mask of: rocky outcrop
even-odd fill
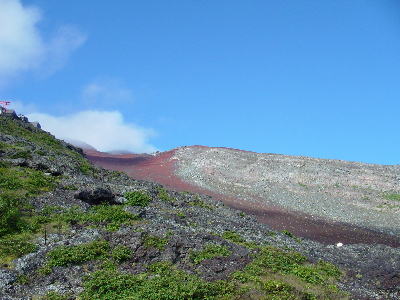
[[[92,190],[83,190],[74,195],[75,198],[83,201],[91,205],[108,204],[116,204],[120,201],[116,202],[115,199],[115,195],[108,189],[99,187]]]

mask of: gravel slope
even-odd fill
[[[260,203],[293,211],[305,213],[314,217],[363,227],[393,235],[400,235],[400,202],[385,199],[385,193],[400,193],[400,166],[387,166],[335,160],[319,159],[271,154],[261,154],[222,148],[198,147],[179,147],[174,153],[172,160],[176,161],[176,174],[186,181],[207,190],[220,193],[240,199],[249,203]]]

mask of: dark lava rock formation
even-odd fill
[[[96,188],[93,190],[83,190],[74,195],[75,198],[83,201],[91,205],[108,204],[118,204],[113,200],[115,199],[115,195],[111,192],[111,190],[99,187],[100,188]]]

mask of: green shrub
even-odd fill
[[[32,234],[40,229],[41,225],[49,221],[49,218],[44,215],[34,216],[30,216],[32,209],[27,200],[31,197],[53,189],[55,185],[55,178],[44,175],[43,172],[23,167],[15,167],[5,164],[1,164],[0,169],[0,239],[1,260],[5,261],[22,256],[35,250],[36,246],[28,242],[32,238]]]
[[[86,160],[82,158],[81,162],[80,160],[79,168],[80,172],[85,175],[91,175],[95,172],[95,168]]]
[[[23,188],[23,179],[19,176],[18,171],[13,168],[0,168],[0,186],[1,190],[5,191],[6,190],[17,190]],[[11,172],[15,170],[16,172]]]
[[[111,170],[109,174],[110,177],[116,179],[117,179],[122,176],[125,175],[126,177],[126,174],[125,173],[121,171]]]
[[[341,275],[340,270],[332,264],[322,261],[315,265],[307,264],[307,260],[306,257],[296,252],[288,251],[284,251],[280,249],[269,246],[263,247],[252,263],[245,267],[243,271],[239,272],[235,275],[239,275],[240,280],[244,282],[255,276],[259,276],[265,274],[265,270],[268,270],[274,273],[291,274],[308,283],[315,284],[324,284],[331,278],[338,279]]]
[[[339,268],[331,263],[320,260],[317,264],[316,266],[319,271],[328,277],[332,277],[338,279],[342,276],[342,273]]]
[[[190,206],[194,206],[204,208],[211,210],[212,210],[215,208],[209,204],[208,204],[202,200],[199,196],[196,196],[194,200],[190,201],[188,204]]]
[[[276,280],[269,280],[264,283],[263,284],[263,290],[269,295],[278,295],[283,298],[279,298],[281,299],[287,299],[282,297],[293,297],[293,293],[294,288],[288,284],[284,282]]]
[[[302,296],[301,300],[316,300],[318,299],[317,296],[310,292],[307,292],[305,291]]]
[[[125,211],[122,206],[110,205],[99,205],[91,208],[89,212],[81,216],[81,220],[106,225],[109,230],[118,230],[122,224],[129,224],[131,221],[140,219],[137,216],[132,214],[132,213]]]
[[[209,244],[205,245],[204,249],[199,251],[192,251],[190,255],[190,259],[196,264],[200,264],[203,260],[210,259],[217,257],[226,257],[232,254],[231,253],[231,252],[226,246],[222,245],[212,244]]]
[[[29,240],[27,236],[23,234],[18,235],[12,235],[6,236],[0,239],[0,261],[7,262],[37,250],[37,246],[29,242]]]
[[[13,147],[7,143],[0,141],[0,150],[7,150],[11,148]]]
[[[20,275],[19,275],[16,282],[19,284],[23,285],[27,285],[30,281],[30,277],[28,275],[22,274]]]
[[[92,224],[98,226],[105,226],[107,230],[113,231],[118,230],[120,226],[125,224],[127,225],[131,224],[135,221],[140,220],[138,216],[124,210],[124,206],[114,205],[97,205],[92,207],[86,212],[82,211],[80,208],[76,207],[71,208],[58,215],[59,220],[68,224],[74,224],[78,223],[87,225]]]
[[[0,160],[0,168],[6,168],[10,167],[10,163],[5,161]]]
[[[71,246],[60,246],[47,253],[45,265],[39,270],[39,272],[46,275],[51,273],[54,266],[63,266],[78,265],[90,261],[101,261],[101,269],[113,270],[117,268],[117,263],[121,263],[132,258],[132,252],[130,248],[120,245],[112,249],[107,241],[103,240],[99,240],[79,245]]]
[[[32,156],[31,152],[26,150],[21,150],[23,151],[19,151],[11,155],[10,158],[15,159],[22,158],[27,159],[31,159],[32,157]]]
[[[259,251],[252,262],[243,269],[232,274],[231,279],[245,285],[250,289],[265,293],[266,297],[261,299],[300,299],[304,300],[327,299],[335,300],[344,298],[345,294],[339,291],[334,283],[341,275],[340,269],[329,263],[320,261],[316,264],[308,263],[306,257],[296,252],[291,251],[287,251],[269,246],[259,247]],[[279,280],[271,280],[271,278],[279,278]]]
[[[62,187],[64,190],[78,190],[78,187],[76,185],[70,184],[71,185],[66,185]]]
[[[129,248],[125,246],[120,245],[116,247],[112,250],[111,256],[116,262],[120,263],[130,259],[132,256],[132,250]]]
[[[47,259],[46,266],[51,267],[60,266],[64,266],[80,264],[89,261],[104,258],[107,256],[110,249],[108,242],[104,241],[94,241],[89,243],[73,246],[61,246],[54,249],[47,253]]]
[[[42,150],[37,150],[36,153],[37,155],[44,156],[46,155],[46,152]]]
[[[185,218],[186,216],[186,214],[182,211],[178,211],[176,212],[176,216],[177,216],[181,218]]]
[[[386,194],[384,196],[385,199],[395,201],[400,201],[400,194],[390,193]]]
[[[17,167],[13,167],[6,165],[2,165],[0,168],[0,237],[8,234],[20,232],[26,226],[26,222],[23,219],[22,209],[27,203],[26,198],[54,189],[55,183],[54,178],[46,176],[40,171],[27,168]]]
[[[18,201],[14,199],[8,195],[4,195],[0,194],[0,237],[4,236],[4,235],[20,231],[20,230],[25,224],[21,217],[22,215],[20,210]]]
[[[80,296],[82,300],[109,300],[113,299],[126,300],[176,300],[199,299],[223,299],[228,299],[233,292],[233,287],[226,282],[218,281],[211,283],[205,281],[196,276],[177,269],[164,262],[160,262],[150,266],[148,272],[135,275],[126,273],[122,273],[114,270],[100,270],[86,277],[84,283],[84,291]]]
[[[159,188],[158,191],[158,195],[157,195],[160,200],[168,202],[173,202],[176,200],[168,194],[167,190],[163,188]]]
[[[140,191],[132,191],[130,192],[126,192],[124,195],[124,197],[128,200],[126,204],[129,205],[134,206],[138,206],[145,207],[150,203],[152,199],[151,198],[146,192]]]
[[[239,245],[245,246],[246,247],[250,249],[254,249],[259,248],[259,247],[260,246],[253,242],[249,242],[247,241],[239,234],[233,231],[225,231],[222,235],[222,237],[226,240],[230,241]]]
[[[77,206],[74,206],[65,210],[61,213],[59,215],[60,220],[68,224],[75,224],[81,222],[83,222],[87,217],[87,213]]]
[[[152,247],[157,249],[161,251],[164,250],[168,242],[168,240],[167,238],[163,238],[156,236],[150,235],[146,235],[144,239],[144,245],[146,248],[150,248]]]
[[[265,268],[269,269],[274,272],[281,272],[286,274],[291,272],[295,267],[306,262],[306,257],[297,252],[287,252],[277,248],[268,246],[263,248],[257,258],[253,262],[254,270],[261,270]]]
[[[70,297],[67,295],[63,295],[54,291],[50,291],[40,300],[68,300]]]
[[[0,132],[4,134],[12,135],[14,136],[21,137],[29,141],[44,147],[44,148],[53,150],[54,149],[61,150],[65,150],[65,149],[61,142],[54,138],[53,136],[46,132],[35,128],[29,128],[22,126],[21,122],[16,121],[9,118],[0,118]]]
[[[18,192],[22,197],[33,196],[37,195],[42,192],[46,192],[51,190],[55,185],[55,180],[53,177],[44,175],[44,173],[40,171],[34,170],[29,168],[17,167],[0,167],[0,189],[3,193],[7,191]]]
[[[283,234],[291,238],[295,238],[295,235],[291,232],[287,230],[283,230],[282,233]]]
[[[225,231],[222,236],[225,239],[233,242],[238,244],[246,242],[244,241],[246,240],[237,233],[233,231]]]
[[[315,284],[320,284],[324,283],[325,279],[326,276],[316,268],[312,265],[296,265],[298,266],[293,266],[293,267],[288,273],[292,274],[302,279],[303,280],[308,283]]]

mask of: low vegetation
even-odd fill
[[[0,239],[0,263],[4,265],[10,265],[13,260],[26,254],[33,252],[37,249],[37,246],[30,241],[31,237],[32,237],[30,232],[23,232],[25,233],[14,234],[5,236]]]
[[[165,262],[159,262],[149,266],[147,272],[135,275],[121,272],[111,269],[104,269],[93,273],[86,277],[84,283],[84,291],[81,295],[81,300],[106,300],[110,299],[131,300],[164,300],[207,299],[221,299],[225,296],[230,296],[233,292],[233,287],[226,282],[206,282],[195,275],[189,274],[176,268],[169,263]]]
[[[96,260],[106,263],[110,261],[112,266],[112,262],[121,263],[131,258],[132,256],[132,252],[130,248],[120,245],[112,248],[106,240],[98,240],[89,243],[72,246],[60,246],[48,252],[46,258],[47,258],[46,263],[39,271],[40,273],[45,274],[51,273],[53,267],[61,266],[63,267],[82,264],[87,262]]]
[[[241,235],[236,232],[232,231],[226,231],[220,236],[223,238],[228,241],[230,241],[239,245],[245,246],[246,247],[250,249],[254,249],[258,248],[257,244],[254,244],[256,243],[246,241]]]
[[[0,132],[8,135],[17,136],[23,138],[28,141],[52,151],[64,152],[67,150],[62,143],[49,134],[44,131],[34,128],[21,126],[20,123],[8,118],[0,118]]]
[[[58,247],[47,254],[47,262],[45,266],[45,270],[46,272],[52,268],[52,267],[74,265],[97,259],[104,259],[110,251],[110,247],[107,241],[95,241],[90,243],[74,246],[62,246]]]
[[[162,238],[157,236],[151,235],[146,235],[145,239],[144,240],[144,244],[146,248],[154,248],[159,250],[160,251],[164,250],[168,242],[168,239],[166,238]]]
[[[71,298],[67,295],[63,295],[59,293],[54,291],[50,291],[43,297],[39,299],[42,300],[67,300]]]
[[[150,203],[152,199],[151,198],[146,192],[142,191],[133,191],[129,192],[126,192],[123,196],[127,199],[127,203],[128,205],[145,207]]]
[[[83,211],[78,208],[73,208],[66,211],[59,215],[59,218],[64,222],[70,224],[74,224],[79,223],[86,226],[90,225],[103,226],[110,231],[115,231],[119,229],[121,225],[126,225],[133,224],[140,219],[138,216],[124,210],[124,206],[103,204],[103,205],[92,206],[87,212]]]
[[[55,186],[57,180],[53,177],[44,175],[43,172],[24,167],[16,167],[0,162],[0,258],[0,263],[8,263],[14,259],[35,250],[36,246],[29,242],[33,233],[40,229],[40,223],[38,219],[32,216],[32,209],[29,204],[28,199],[41,193],[52,190]]]
[[[88,161],[84,160],[80,160],[78,166],[79,171],[83,174],[88,175],[94,175],[96,171],[96,170]]]
[[[212,259],[218,257],[225,257],[230,256],[232,252],[225,245],[213,244],[206,244],[204,248],[202,250],[196,251],[192,251],[191,255],[190,256],[191,259],[194,264],[198,264],[207,259]]]
[[[400,194],[392,193],[386,193],[388,194],[384,194],[384,198],[388,200],[395,201],[399,201],[400,203]]]
[[[295,238],[295,235],[291,232],[287,230],[283,230],[282,233],[283,234],[291,238]]]
[[[195,199],[189,202],[189,206],[194,206],[202,208],[206,208],[207,209],[212,210],[215,208],[209,204],[208,204],[201,199],[200,197],[196,196]]]
[[[238,244],[245,243],[245,239],[239,234],[233,231],[225,231],[222,236],[225,239],[233,242]]]
[[[56,178],[49,176],[47,176],[41,171],[36,170],[24,167],[16,167],[8,165],[5,163],[0,164],[0,197],[3,199],[9,199],[13,201],[24,200],[30,197],[38,195],[38,194],[52,190],[55,186]]]
[[[47,152],[49,156],[53,155],[70,157],[70,162],[73,162],[77,170],[86,175],[92,175],[97,171],[82,155],[75,151],[74,151],[67,147],[59,140],[50,134],[42,130],[33,127],[27,124],[23,125],[23,123],[17,122],[11,119],[2,117],[0,120],[0,133],[7,135],[16,136],[25,140],[29,143],[33,143],[37,147],[43,148],[35,152],[39,155],[43,155]],[[23,158],[27,159],[32,158],[32,151],[22,147],[7,144],[3,142],[0,146],[0,149],[5,148],[15,148],[10,158]]]
[[[174,198],[170,196],[167,190],[163,188],[159,188],[158,190],[158,194],[157,196],[160,200],[168,202],[174,202],[175,200]]]
[[[273,294],[280,297],[275,299],[340,299],[346,295],[340,292],[334,284],[342,274],[338,268],[329,263],[320,261],[316,264],[312,264],[307,261],[306,257],[297,252],[287,251],[270,246],[260,247],[260,251],[253,261],[242,270],[234,273],[233,278],[239,281],[250,290],[254,289],[264,291],[268,295]]]
[[[115,247],[112,252],[111,255],[112,259],[116,261],[117,263],[121,263],[125,261],[130,259],[132,256],[132,250],[128,247],[122,245],[118,245],[120,246]]]
[[[160,262],[149,265],[146,272],[138,274],[133,274],[121,272],[114,266],[101,268],[85,277],[84,282],[84,291],[80,296],[82,300],[105,299],[146,299],[150,300],[177,299],[239,299],[257,295],[257,299],[344,299],[346,295],[338,291],[332,283],[341,275],[340,271],[329,263],[308,264],[305,258],[296,252],[287,252],[270,247],[263,247],[250,264],[244,270],[234,273],[229,279],[210,282],[205,281],[197,276],[178,269],[169,262]],[[225,250],[210,247],[208,252],[213,254],[207,257],[211,257],[230,255]]]

